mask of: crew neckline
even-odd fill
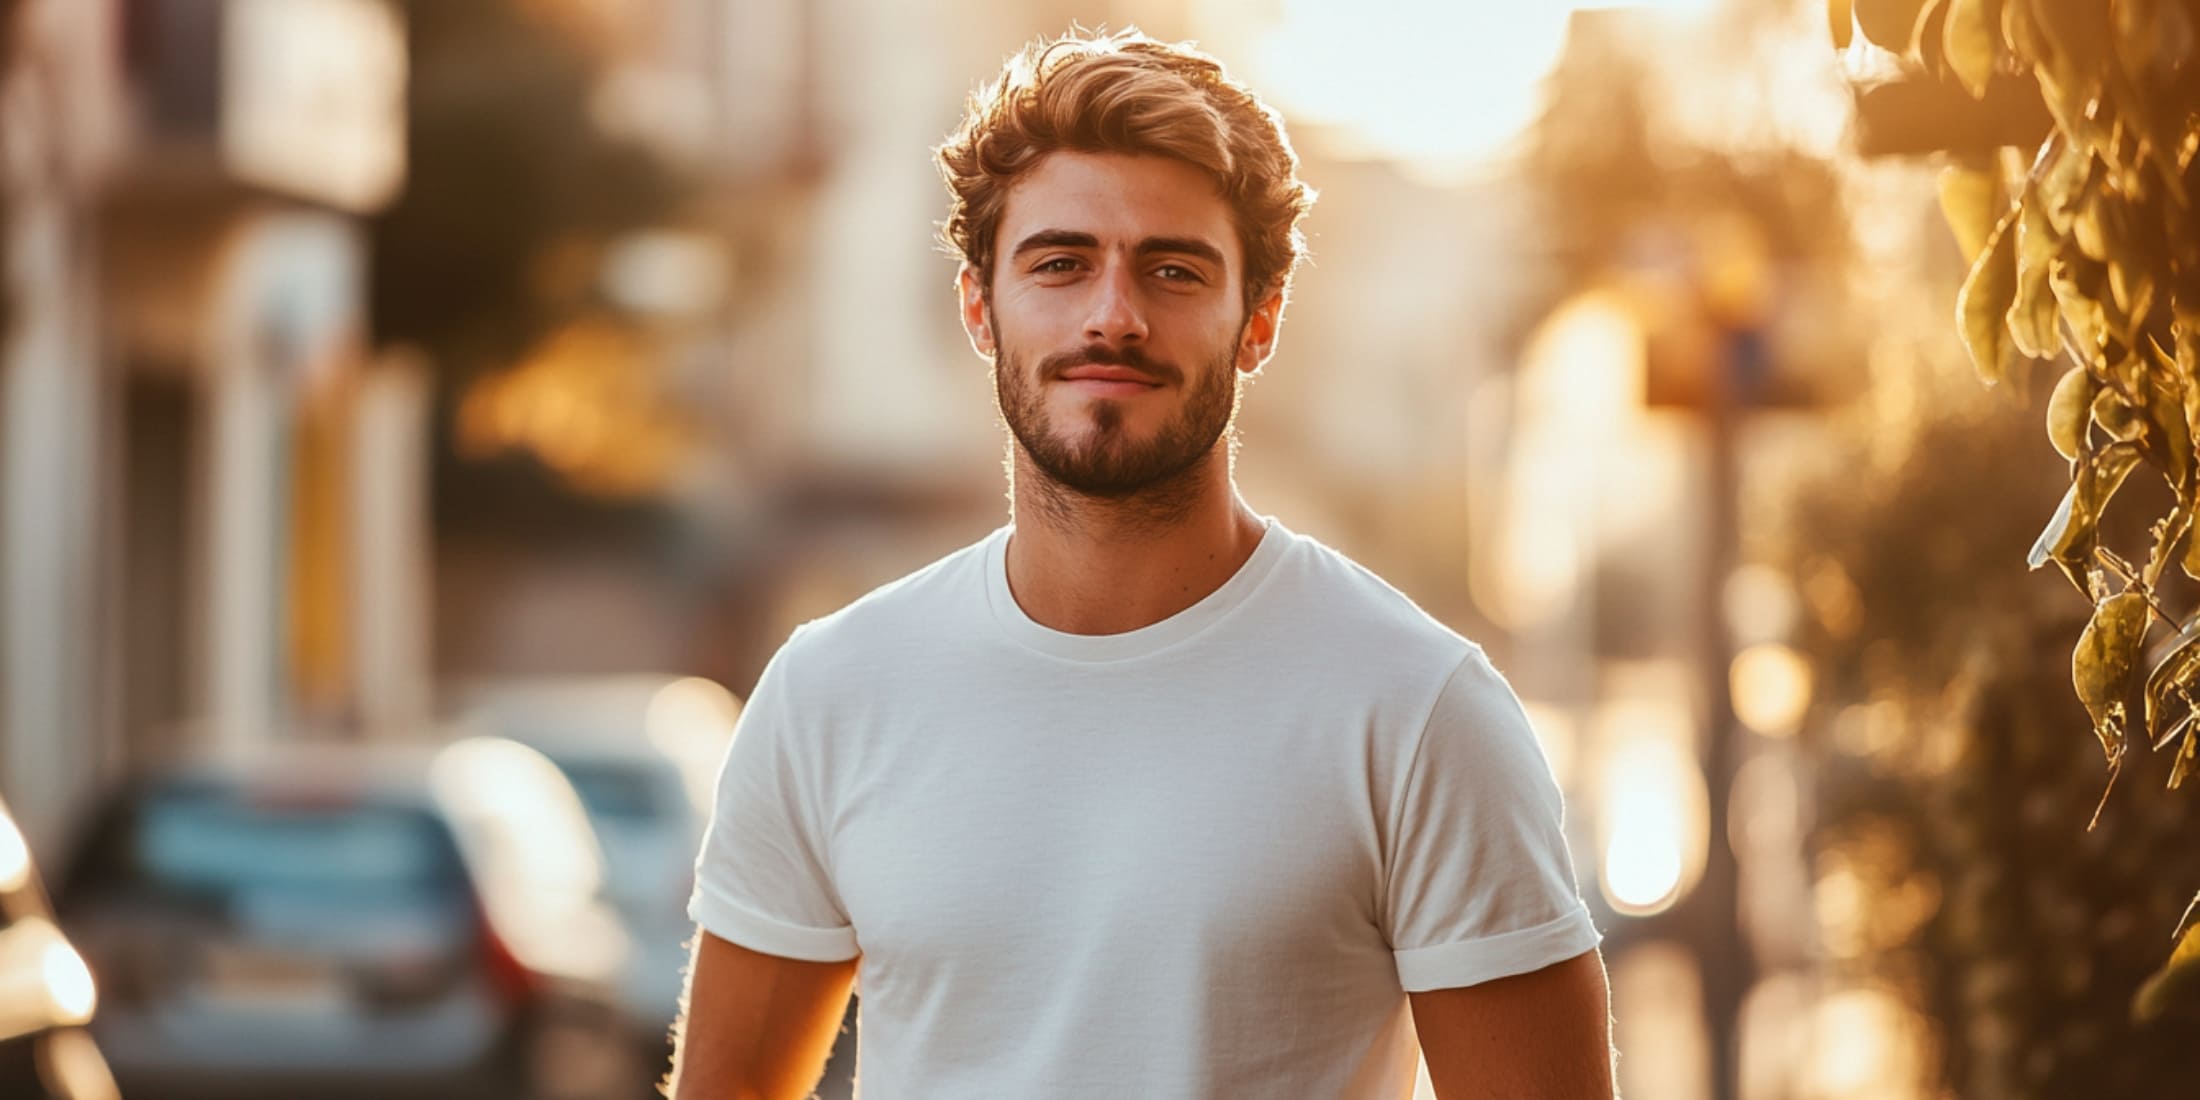
[[[1223,584],[1189,607],[1163,620],[1127,632],[1098,635],[1074,634],[1047,627],[1030,618],[1011,593],[1006,573],[1006,549],[1014,530],[1013,525],[1001,527],[988,539],[985,556],[988,601],[994,620],[1012,640],[1024,646],[1061,659],[1083,662],[1111,662],[1143,657],[1187,640],[1216,624],[1240,607],[1273,569],[1291,539],[1290,532],[1272,517],[1262,517],[1263,533],[1251,556]]]

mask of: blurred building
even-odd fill
[[[419,626],[423,573],[406,565],[421,533],[419,479],[373,466],[394,435],[418,434],[419,390],[401,366],[370,366],[363,341],[361,216],[387,201],[403,180],[404,37],[396,9],[382,0],[15,0],[5,6],[6,255],[10,294],[4,367],[6,438],[0,603],[0,780],[34,838],[48,844],[87,787],[135,758],[195,742],[246,744],[307,724],[358,720],[361,699],[400,696],[427,671],[404,667],[402,638]]]
[[[120,79],[111,62],[116,13],[112,4],[11,1],[0,6],[0,192],[0,418],[0,655],[0,778],[32,843],[46,837],[61,804],[55,793],[87,778],[99,735],[101,687],[97,670],[100,531],[100,472],[103,389],[99,360],[90,186],[110,170],[119,150]]]

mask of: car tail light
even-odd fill
[[[515,955],[485,911],[480,910],[477,921],[484,973],[491,986],[507,1003],[517,1004],[532,998],[537,991],[540,978]]]

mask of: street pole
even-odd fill
[[[1701,748],[1708,803],[1706,860],[1702,879],[1689,899],[1685,921],[1700,969],[1713,1100],[1737,1100],[1739,1091],[1738,1034],[1742,1002],[1754,979],[1754,963],[1738,917],[1738,863],[1730,835],[1730,796],[1742,746],[1730,685],[1733,640],[1723,597],[1739,555],[1739,430],[1756,381],[1764,376],[1765,343],[1761,329],[1727,327],[1709,372],[1701,421],[1708,443],[1704,549],[1699,589],[1699,638],[1705,737]]]

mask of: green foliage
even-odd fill
[[[1943,187],[1944,211],[1972,266],[1956,304],[1961,336],[1979,373],[1990,385],[2006,377],[2012,357],[2066,356],[2072,365],[2057,386],[2046,417],[2050,442],[2070,462],[2071,486],[2029,556],[2034,568],[2052,561],[2096,607],[2072,657],[2072,680],[2108,762],[2110,785],[2125,761],[2136,672],[2150,662],[2139,732],[2154,749],[2178,746],[2166,783],[2179,787],[2200,760],[2200,722],[2194,719],[2200,664],[2192,616],[2169,643],[2149,655],[2146,642],[2154,623],[2180,626],[2165,586],[2173,559],[2187,576],[2200,577],[2200,539],[2178,553],[2200,504],[2191,440],[2200,417],[2200,228],[2192,204],[2200,185],[2200,62],[2194,57],[2200,0],[1853,0],[1854,25],[1867,39],[1931,73],[1950,75],[1975,99],[1998,74],[2033,80],[2054,126],[2026,166],[1958,166]],[[2159,478],[2169,494],[2145,502],[2156,514],[2143,567],[2130,564],[2101,538],[2101,517],[2139,466]],[[2140,1000],[2142,1010],[2174,970],[2192,968],[2200,951],[2188,934],[2168,969]],[[1828,0],[1836,44],[1846,44],[1850,0]]]

